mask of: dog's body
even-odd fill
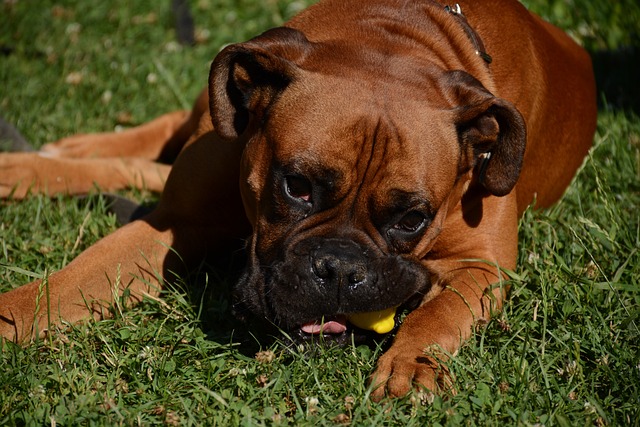
[[[0,296],[0,335],[21,342],[44,330],[47,316],[54,322],[88,318],[87,301],[96,315],[128,286],[133,301],[159,293],[164,276],[228,249],[230,242],[247,236],[248,264],[236,291],[238,306],[286,328],[342,334],[345,315],[420,302],[402,324],[390,349],[382,356],[375,374],[376,396],[405,394],[414,382],[432,389],[437,385],[436,367],[428,351],[436,346],[453,354],[475,323],[501,305],[504,290],[500,268],[516,268],[518,217],[531,202],[547,207],[561,196],[590,147],[595,127],[595,90],[589,57],[561,31],[533,16],[515,1],[460,1],[463,15],[436,2],[324,0],[281,27],[248,42],[228,47],[213,61],[209,89],[199,97],[192,112],[172,113],[126,133],[74,137],[46,147],[50,158],[28,153],[0,155],[0,192],[21,196],[31,191],[87,192],[95,183],[108,190],[139,183],[164,192],[158,209],[143,219],[126,225],[96,244],[47,280],[50,311],[35,302],[45,286],[37,281]],[[153,160],[170,160],[180,152],[171,171]]]

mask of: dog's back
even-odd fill
[[[597,113],[595,80],[589,55],[564,32],[529,12],[520,3],[501,0],[479,1],[460,1],[463,12],[484,41],[488,52],[494,57],[490,66],[497,86],[495,95],[513,102],[523,115],[527,124],[527,147],[523,167],[517,187],[518,206],[521,212],[535,199],[539,207],[547,207],[561,197],[592,144],[595,130]]]

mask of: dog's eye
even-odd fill
[[[409,233],[415,233],[423,227],[426,222],[425,216],[421,213],[417,211],[413,211],[406,214],[398,223],[394,225],[394,228],[401,231]]]
[[[312,186],[310,182],[305,178],[298,176],[287,176],[285,179],[285,188],[287,195],[294,199],[307,203],[311,203],[312,199]]]

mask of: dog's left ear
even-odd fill
[[[518,180],[522,166],[526,143],[526,127],[523,117],[513,104],[503,99],[493,96],[477,79],[462,71],[447,72],[447,92],[457,105],[455,118],[462,155],[461,162],[461,170],[476,167],[479,181],[494,196],[504,196],[512,190]]]
[[[295,78],[299,71],[297,64],[307,54],[311,44],[301,32],[288,28],[283,27],[270,30],[247,42],[228,46],[219,53],[213,62],[209,78],[209,94],[210,110],[215,131],[224,139],[235,139],[245,131],[253,119],[261,120],[267,112],[269,107],[278,96]]]

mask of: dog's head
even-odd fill
[[[429,291],[432,282],[423,262],[445,223],[446,216],[470,185],[488,195],[503,196],[512,190],[518,177],[524,152],[525,128],[521,114],[509,103],[490,94],[479,81],[463,71],[446,71],[431,62],[401,55],[390,60],[388,54],[377,48],[366,49],[352,41],[312,43],[300,31],[280,27],[248,42],[227,47],[215,59],[210,77],[210,105],[215,131],[229,144],[238,139],[247,140],[241,166],[241,192],[253,233],[248,243],[248,265],[236,291],[237,304],[286,328],[303,328],[325,319],[325,333],[342,332],[345,315],[398,306]]]

